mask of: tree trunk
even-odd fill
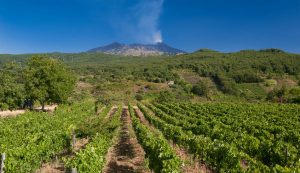
[[[42,106],[42,111],[45,112],[45,103],[43,101]]]
[[[33,100],[30,100],[29,103],[30,110],[33,110],[34,102]]]

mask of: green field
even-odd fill
[[[300,129],[300,105],[260,104],[209,103],[197,104],[160,103],[144,104],[139,103],[138,107],[129,106],[134,134],[146,153],[147,164],[144,166],[157,172],[184,172],[184,167],[204,163],[207,170],[219,172],[295,172],[300,171],[299,153]],[[54,157],[59,157],[64,165],[65,170],[76,168],[80,172],[100,172],[104,167],[107,160],[105,156],[109,147],[113,146],[113,138],[117,138],[120,125],[120,119],[121,107],[111,118],[107,117],[110,106],[105,107],[99,115],[93,113],[94,106],[89,100],[84,103],[68,106],[61,106],[52,116],[47,113],[28,113],[16,118],[9,118],[0,120],[1,128],[0,132],[1,136],[0,140],[1,144],[0,153],[6,153],[5,168],[7,172],[33,172],[39,169],[41,162],[52,162]],[[77,151],[72,151],[71,140],[73,130],[76,135],[76,140],[89,138],[88,144],[83,148]],[[186,151],[187,159],[180,158],[175,151],[179,148]],[[142,120],[137,112],[140,108],[146,120]],[[63,155],[64,152],[75,153]],[[191,162],[194,157],[198,159]]]
[[[4,170],[11,173],[46,172],[68,172],[75,169],[80,173],[109,172],[226,172],[300,172],[300,55],[287,53],[273,49],[256,51],[249,50],[232,53],[224,53],[207,50],[201,50],[190,54],[171,56],[135,57],[92,53],[66,54],[58,53],[39,55],[28,54],[24,55],[0,55],[0,111],[21,109],[25,107],[27,113],[14,117],[0,118],[0,154],[5,153]],[[53,112],[39,112],[30,108],[57,103],[59,107]],[[25,106],[28,101],[31,106]]]

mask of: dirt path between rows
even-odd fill
[[[115,145],[110,149],[107,155],[107,161],[106,165],[103,170],[104,173],[151,173],[144,164],[145,162],[145,153],[143,149],[137,140],[133,130],[132,125],[131,119],[129,115],[128,107],[123,107],[121,118],[121,122],[122,124],[121,129],[118,140],[117,140]]]
[[[189,154],[187,150],[173,143],[173,141],[169,141],[170,144],[176,153],[183,162],[184,163],[181,168],[182,172],[187,173],[211,173],[211,171],[207,170],[205,166],[205,164],[201,164],[198,160],[193,158],[192,155]],[[158,129],[157,129],[151,124],[149,122],[144,116],[140,109],[136,106],[133,106],[135,112],[138,117],[143,124],[147,126],[155,133],[157,133]]]

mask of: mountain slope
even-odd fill
[[[87,51],[87,52],[92,53],[100,52],[110,54],[122,55],[131,56],[140,56],[159,55],[174,55],[187,53],[183,51],[172,47],[164,43],[150,44],[123,44],[116,42],[113,43],[105,46],[92,49]]]

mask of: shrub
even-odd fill
[[[267,100],[275,101],[273,100],[277,99],[278,99],[278,100],[281,104],[283,101],[284,96],[286,95],[287,91],[285,87],[283,87],[279,89],[277,88],[269,92],[267,96]]]
[[[175,95],[172,93],[168,91],[161,91],[159,94],[158,98],[155,100],[158,102],[171,102],[175,100]]]
[[[264,49],[260,50],[260,52],[264,52],[275,53],[285,53],[283,50],[275,48],[270,48],[268,49]]]
[[[135,97],[136,100],[138,101],[142,101],[143,100],[143,96],[139,94],[138,93]]]
[[[276,86],[277,85],[277,81],[273,79],[269,79],[265,81],[265,86],[269,87],[272,86]]]
[[[193,86],[191,90],[192,92],[193,93],[199,96],[206,96],[206,98],[209,94],[209,88],[205,83],[201,82],[199,82],[199,83]]]
[[[261,77],[254,73],[239,73],[241,74],[237,74],[233,76],[233,80],[234,79],[236,83],[258,83],[263,81]]]

